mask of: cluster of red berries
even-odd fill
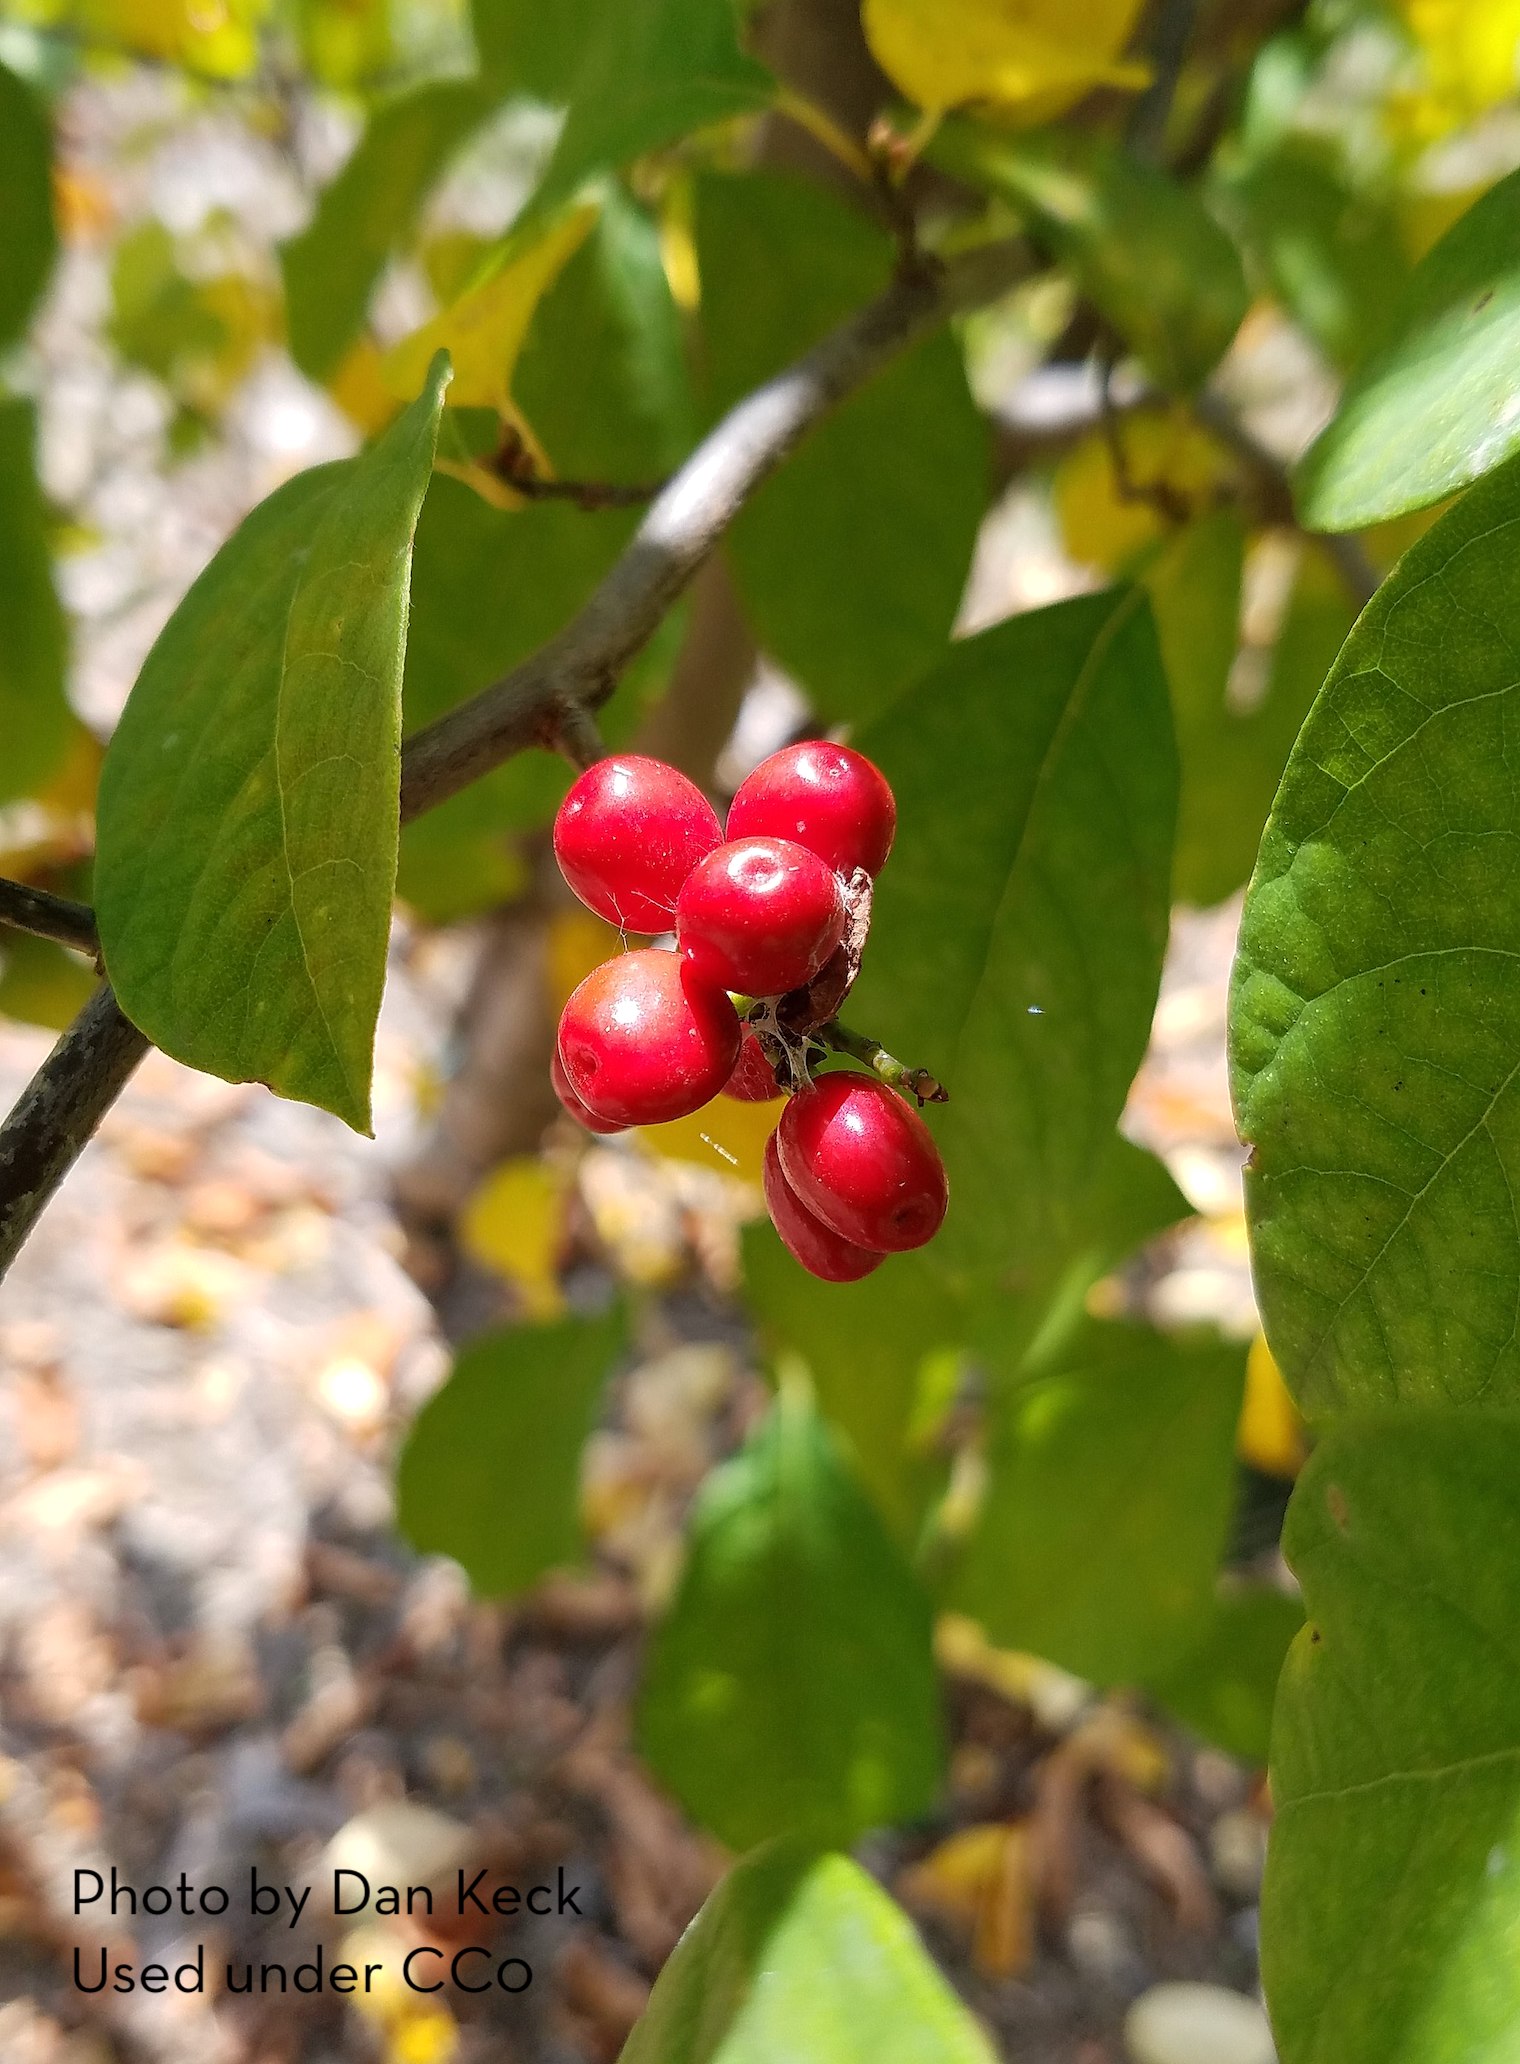
[[[553,845],[567,883],[590,909],[625,932],[675,933],[675,948],[631,950],[601,965],[579,985],[564,1007],[552,1069],[562,1105],[583,1125],[602,1135],[686,1116],[721,1093],[749,1102],[782,1096],[771,1052],[737,1011],[801,992],[844,965],[852,899],[887,859],[895,829],[895,804],[887,781],[869,760],[841,745],[808,742],[776,753],[749,775],[733,799],[725,831],[704,795],[676,769],[645,756],[616,755],[595,763],[576,780],[557,815]],[[785,1244],[803,1266],[828,1281],[856,1281],[892,1252],[920,1246],[938,1231],[948,1200],[945,1172],[931,1134],[909,1102],[872,1074],[831,1073],[810,1081],[805,1069],[764,1155],[767,1208]]]

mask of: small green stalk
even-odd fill
[[[948,1092],[928,1070],[907,1066],[871,1038],[852,1031],[835,1018],[819,1026],[813,1036],[833,1051],[846,1054],[860,1061],[893,1089],[912,1095],[921,1105],[928,1102],[941,1103],[949,1101]]]

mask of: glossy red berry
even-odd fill
[[[565,1072],[557,1044],[551,1059],[551,1082],[556,1096],[567,1113],[588,1131],[600,1135],[619,1134],[628,1128],[620,1122],[604,1119],[590,1109],[578,1095]]]
[[[785,1247],[806,1271],[827,1282],[858,1281],[880,1265],[886,1255],[860,1247],[839,1236],[812,1213],[787,1183],[779,1157],[775,1133],[766,1142],[763,1160],[763,1188],[769,1214]]]
[[[931,1132],[907,1102],[875,1077],[843,1072],[823,1076],[791,1099],[776,1132],[780,1165],[791,1187],[810,1211],[843,1238],[875,1251],[900,1251],[924,1245],[938,1231],[947,1209],[949,1184]]]
[[[745,1029],[738,1059],[723,1094],[737,1101],[748,1102],[772,1101],[784,1093],[776,1079],[775,1072],[755,1034]]]
[[[858,866],[874,877],[889,855],[895,831],[896,807],[888,781],[871,761],[848,747],[823,741],[805,741],[771,755],[746,778],[732,800],[725,835],[731,840],[759,836],[781,837],[806,847],[847,880]]]
[[[728,1082],[740,1049],[740,1024],[729,997],[695,979],[677,954],[655,948],[626,953],[594,970],[570,996],[560,1020],[558,1048],[568,1082],[582,1102],[601,1119],[625,1126],[658,1123],[686,1115],[706,1105]]]
[[[678,770],[650,757],[619,753],[596,763],[578,777],[559,808],[553,832],[554,851],[566,880],[580,900],[608,922],[638,933],[669,930],[681,887],[694,866],[721,843],[723,834],[715,812],[697,787]]]
[[[838,877],[813,853],[786,839],[756,837],[723,844],[694,867],[681,890],[677,908],[677,943],[695,974],[712,986],[755,996],[775,996],[805,985],[840,945],[845,929],[845,907]]]

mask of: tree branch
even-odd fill
[[[51,940],[78,951],[98,962],[99,942],[93,913],[88,906],[6,878],[0,878],[0,924]]]
[[[624,552],[570,625],[510,674],[404,742],[401,783],[402,821],[413,819],[529,746],[562,750],[578,764],[595,748],[594,712],[609,698],[623,669],[649,639],[751,494],[827,414],[913,342],[955,312],[993,300],[1017,281],[1031,263],[1024,245],[1015,242],[981,247],[944,266],[922,261],[902,271],[878,300],[834,330],[799,361],[736,405],[660,492]],[[109,986],[104,984],[62,1037],[0,1130],[0,1275],[4,1274],[42,1210],[151,1044],[123,1015]]]
[[[0,1274],[4,1273],[43,1209],[151,1045],[120,1010],[109,984],[103,984],[61,1036],[0,1130]]]
[[[947,268],[924,264],[901,274],[878,300],[828,335],[803,358],[740,402],[708,436],[654,500],[628,547],[570,625],[509,674],[408,740],[403,755],[401,806],[404,821],[418,816],[529,745],[554,745],[563,715],[572,705],[594,712],[609,698],[622,671],[653,633],[748,498],[829,412],[907,346],[955,310],[990,300],[1013,283],[1030,262],[1021,245],[1000,245],[967,254]]]

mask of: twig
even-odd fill
[[[93,912],[85,905],[0,876],[0,923],[42,938],[50,939],[87,955],[98,964],[99,944]]]
[[[588,512],[645,505],[654,499],[665,483],[630,484],[557,478],[540,473],[536,456],[521,433],[510,423],[505,429],[499,445],[488,461],[489,471],[526,500],[566,500]]]
[[[1263,515],[1273,522],[1296,526],[1297,520],[1286,464],[1242,422],[1228,402],[1219,393],[1206,389],[1194,398],[1193,407],[1198,420],[1253,473],[1261,498]],[[1359,538],[1351,535],[1308,533],[1333,562],[1359,608],[1367,606],[1382,579]]]
[[[151,1045],[122,1013],[108,984],[102,984],[62,1036],[20,1098],[0,1132],[0,1274],[8,1266],[39,1215]]]
[[[609,698],[623,669],[642,648],[748,498],[822,419],[908,345],[959,307],[974,306],[1005,291],[1030,263],[1023,246],[1013,243],[966,254],[951,267],[923,266],[901,274],[877,301],[833,331],[798,362],[740,402],[701,444],[656,498],[627,548],[570,625],[512,672],[409,739],[402,758],[402,819],[410,821],[526,747],[554,744],[563,713],[574,704],[594,712]]]
[[[803,358],[738,404],[662,489],[624,552],[571,624],[513,672],[405,742],[402,759],[401,810],[408,822],[529,746],[560,749],[577,762],[594,746],[593,714],[609,698],[624,667],[645,644],[751,494],[835,406],[951,313],[995,299],[1029,268],[1027,248],[1015,241],[966,252],[946,267],[924,262],[902,270],[879,299],[824,338]],[[41,1211],[150,1045],[123,1016],[108,985],[101,988],[59,1042],[0,1130],[0,1276],[5,1272]]]

